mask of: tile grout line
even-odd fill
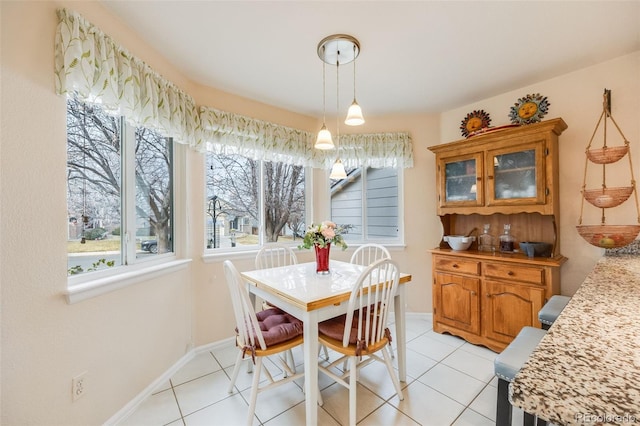
[[[177,397],[174,387],[173,382],[170,378],[169,381],[171,388],[172,393],[180,415],[180,419],[182,422],[183,426],[186,426],[183,413],[179,403]]]
[[[409,349],[436,362],[434,365],[418,377],[416,377],[412,383],[419,381],[419,377],[423,376],[440,364],[444,366],[467,376],[473,379],[480,381],[480,380],[466,373],[444,363],[443,361],[457,351],[461,350],[466,353],[481,358],[488,359],[469,351],[463,349],[464,343],[461,345],[456,347],[447,343],[433,339],[426,335],[431,329],[420,334],[407,342],[414,340],[422,336],[455,348],[453,351],[439,361],[421,353],[411,349]],[[491,377],[484,385],[475,397],[466,405],[460,404],[460,402],[443,393],[427,384],[420,382],[422,384],[449,399],[463,406],[464,407],[458,416],[452,421],[451,426],[463,415],[465,411],[470,410],[491,421],[491,419],[472,409],[470,406],[478,397],[490,384],[494,377]],[[389,403],[393,397],[393,396],[386,400],[385,402],[415,422],[419,424],[419,423],[405,412]],[[365,418],[369,416],[378,409],[381,407],[379,407],[367,415]],[[411,384],[407,384],[406,389]]]

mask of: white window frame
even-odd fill
[[[264,166],[265,160],[258,159],[259,167],[259,174],[260,178],[258,184],[259,195],[258,208],[260,218],[259,222],[258,245],[244,248],[245,247],[222,248],[210,249],[206,248],[206,234],[202,258],[205,263],[209,263],[217,261],[221,258],[246,259],[254,257],[259,250],[265,245],[265,236],[263,231],[265,226],[265,218],[264,211],[265,207],[264,198]],[[304,190],[305,198],[305,226],[309,225],[312,217],[313,171],[312,167],[304,166],[305,176],[305,186]],[[204,199],[207,200],[206,173],[206,169],[203,184]],[[203,236],[206,229],[207,222],[207,218],[205,213],[203,225]],[[293,248],[297,247],[297,244],[289,244],[285,243]],[[206,168],[207,161],[205,159],[204,166]],[[212,154],[207,151],[206,155]]]
[[[113,267],[67,277],[67,288],[64,294],[68,303],[72,304],[163,275],[187,268],[192,259],[184,258],[187,238],[181,237],[186,235],[186,166],[186,145],[172,142],[173,160],[173,199],[172,244],[173,252],[160,254],[144,259],[136,259],[136,244],[135,225],[136,221],[135,204],[135,178],[130,176],[135,176],[135,144],[128,141],[135,141],[135,127],[125,123],[122,117],[122,141],[124,157],[122,161],[122,187],[121,200],[127,207],[122,208],[122,225],[124,244],[122,256],[123,264]],[[132,223],[134,228],[130,229]]]
[[[363,238],[360,240],[352,241],[346,240],[350,248],[356,248],[361,245],[371,243],[383,244],[386,247],[405,247],[404,216],[404,168],[397,167],[398,185],[398,237],[393,239],[387,239],[381,240],[368,238],[367,231],[367,220],[366,209],[367,205],[366,201],[367,185],[366,179],[362,179],[362,198],[361,202],[362,226],[362,232]],[[327,172],[327,198],[331,204],[331,187]],[[331,213],[331,207],[329,207],[329,213]]]

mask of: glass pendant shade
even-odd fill
[[[341,161],[340,159],[337,159],[332,168],[330,175],[330,179],[343,179],[347,178],[346,172],[344,166]]]
[[[316,149],[325,150],[330,150],[335,148],[330,131],[326,127],[324,124],[318,134],[317,139],[314,146]]]
[[[363,117],[362,110],[361,108],[354,98],[354,100],[348,110],[347,116],[345,120],[345,124],[352,126],[362,125],[365,121]]]

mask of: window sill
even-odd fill
[[[257,254],[259,250],[254,248],[250,250],[225,251],[219,252],[207,251],[202,255],[202,259],[204,263],[212,263],[221,262],[228,259],[254,259]]]
[[[72,304],[105,294],[143,281],[147,281],[158,276],[177,271],[182,269],[186,269],[192,259],[181,259],[133,270],[122,273],[77,284],[70,287],[64,293],[68,304]]]
[[[386,247],[390,252],[397,252],[406,250],[406,244],[403,243],[387,244],[382,243],[382,245]]]
[[[259,250],[254,248],[250,250],[242,250],[215,252],[210,251],[203,254],[202,259],[204,263],[214,263],[223,261],[229,259],[234,259],[238,260],[243,259],[254,259]],[[402,243],[397,243],[389,244],[379,243],[386,247],[391,252],[398,252],[406,250],[406,245]],[[358,247],[366,243],[355,243],[349,246],[348,250],[354,251]],[[297,255],[298,254],[297,245],[290,245],[294,249]],[[301,252],[309,252],[309,250],[301,250]]]

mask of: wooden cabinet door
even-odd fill
[[[547,190],[545,166],[545,139],[538,136],[538,140],[513,146],[499,148],[487,151],[486,166],[487,166],[486,175],[487,184],[486,201],[486,206],[538,205],[546,203]]]
[[[434,297],[434,321],[442,323],[461,330],[476,334],[480,332],[479,300],[478,293],[479,295],[480,282],[479,278],[475,278],[452,274],[436,272],[435,276],[433,293]]]
[[[482,285],[482,335],[493,340],[507,344],[511,342],[524,326],[541,327],[538,318],[538,312],[544,303],[544,288],[517,284],[511,284],[498,281],[485,280]]]
[[[484,205],[484,190],[482,181],[483,171],[483,152],[478,152],[446,158],[439,158],[437,162],[438,207],[475,207]]]

